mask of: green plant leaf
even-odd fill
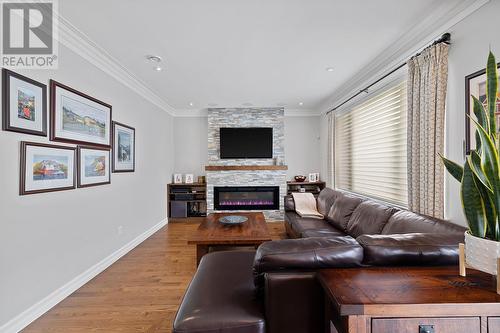
[[[468,162],[472,171],[477,178],[489,192],[493,193],[493,189],[489,181],[484,173],[484,171],[481,166],[481,158],[477,152],[477,151],[472,150],[468,158]]]
[[[484,183],[479,179],[473,169],[476,168],[480,158],[476,151],[475,153],[467,157],[467,162],[473,174],[474,183],[479,192],[483,202],[485,214],[486,222],[486,237],[493,239],[495,238],[495,231],[497,220],[497,211],[495,207],[494,197],[494,193],[484,185]]]
[[[466,216],[471,234],[478,237],[484,238],[486,233],[486,213],[485,206],[480,193],[474,181],[474,176],[470,167],[469,163],[465,163],[464,168],[461,186],[461,198],[465,216]]]
[[[473,102],[473,112],[476,117],[477,121],[486,131],[491,138],[490,125],[489,118],[488,114],[484,108],[483,104],[474,96],[472,96]],[[475,135],[476,137],[476,150],[480,150],[481,149],[480,144],[480,138],[479,134],[476,129]]]
[[[491,51],[490,52],[488,58],[486,70],[486,82],[487,102],[490,124],[490,133],[496,137],[496,121],[495,116],[496,106],[498,87],[498,82],[497,66],[496,62],[495,57]]]
[[[454,178],[460,182],[461,182],[463,175],[463,167],[452,161],[444,157],[440,154],[438,152],[438,154],[442,160],[447,170]]]
[[[481,167],[493,190],[492,197],[496,212],[500,212],[500,186],[499,163],[500,165],[498,151],[491,137],[487,135],[486,130],[473,119],[472,119],[476,124],[479,135],[480,133],[481,145]],[[489,230],[488,234],[494,233],[493,239],[500,239],[500,234],[498,224],[498,218],[494,226],[494,230]]]

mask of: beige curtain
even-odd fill
[[[407,151],[408,161],[408,202],[410,210],[427,215],[442,218],[444,213],[444,168],[437,153],[443,153],[444,141],[445,100],[447,87],[448,65],[448,45],[439,43],[424,50],[421,54],[414,57],[408,61],[408,147]]]
[[[327,186],[331,188],[335,188],[334,179],[335,179],[334,174],[335,165],[334,160],[335,138],[334,134],[335,120],[335,115],[333,111],[327,114],[328,120],[328,136],[327,159],[327,168],[328,172],[327,179]]]

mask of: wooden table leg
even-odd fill
[[[207,245],[197,244],[196,247],[196,254],[197,260],[196,264],[198,268],[198,266],[200,262],[202,257],[209,252],[209,246]]]

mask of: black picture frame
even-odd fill
[[[110,148],[105,148],[94,146],[79,145],[77,148],[77,188],[83,188],[104,185],[111,184],[111,164],[110,166],[111,160],[111,152]],[[108,167],[107,165],[108,173],[108,181],[98,182],[92,183],[82,184],[81,174],[82,168],[82,149],[104,151],[108,153]]]
[[[50,126],[50,140],[55,141],[76,144],[89,145],[107,148],[111,148],[112,142],[112,106],[91,96],[77,90],[54,80],[50,80]],[[56,122],[58,118],[58,112],[62,112],[56,108],[56,93],[58,89],[65,90],[91,102],[98,104],[107,109],[106,121],[109,125],[108,132],[108,136],[105,143],[88,140],[81,140],[69,138],[62,135],[57,128]]]
[[[26,195],[44,193],[67,190],[76,189],[76,174],[77,170],[76,163],[76,148],[72,147],[56,145],[35,142],[21,141],[20,150],[20,172],[19,195]],[[27,181],[26,177],[27,159],[27,151],[28,147],[38,147],[52,149],[63,150],[67,150],[72,151],[73,159],[73,172],[72,183],[70,186],[66,186],[50,188],[32,190],[26,189]]]
[[[47,86],[37,81],[7,69],[3,67],[2,72],[2,128],[4,131],[8,131],[39,136],[47,137]],[[11,87],[10,80],[11,78],[15,78],[42,90],[41,94],[42,98],[42,108],[41,115],[42,119],[41,123],[41,127],[40,131],[31,129],[19,127],[12,124],[10,114],[11,114],[10,103],[11,105],[10,94]]]
[[[471,136],[475,132],[472,130],[472,126],[470,116],[473,116],[471,92],[471,81],[481,76],[486,75],[486,68],[485,68],[468,75],[465,78],[465,151],[466,155],[469,155],[472,148],[471,143],[472,139]],[[500,69],[500,61],[497,65],[497,69]]]
[[[112,140],[112,172],[114,173],[135,172],[136,151],[135,146],[135,128],[124,124],[119,122],[113,121]],[[133,156],[132,167],[124,169],[118,167],[118,162],[117,164],[116,157],[118,152],[117,141],[115,137],[117,132],[117,127],[122,127],[129,130],[133,133],[132,158]]]

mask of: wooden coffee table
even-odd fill
[[[260,212],[251,212],[247,213],[216,213],[210,214],[202,221],[195,234],[188,238],[188,244],[192,244],[196,245],[197,261],[197,266],[203,255],[208,253],[210,247],[233,246],[252,246],[256,247],[262,243],[267,241],[271,241],[271,237],[267,227],[264,215]],[[247,217],[249,220],[239,225],[228,226],[223,224],[218,221],[221,217],[230,215],[239,215]]]

